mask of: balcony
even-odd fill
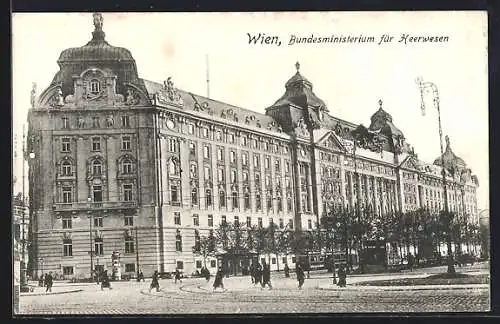
[[[106,210],[129,209],[134,209],[138,207],[137,201],[108,201],[104,202],[83,202],[61,203],[57,203],[53,204],[53,210],[57,212],[66,211],[99,210]]]

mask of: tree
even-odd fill
[[[203,261],[206,269],[206,259],[210,256],[215,256],[216,251],[215,246],[215,239],[213,235],[213,234],[208,236],[202,236],[195,246],[193,246],[193,252],[195,255],[199,255],[203,257]]]

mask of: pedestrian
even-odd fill
[[[112,289],[110,285],[110,281],[107,272],[107,270],[104,270],[101,277],[101,290],[103,290],[105,288],[109,288],[110,290]]]
[[[139,274],[139,282],[141,279],[144,283],[145,281],[145,280],[142,270],[141,270]]]
[[[45,279],[44,283],[46,287],[46,292],[52,292],[53,279],[52,272],[49,272],[49,273],[45,275]]]
[[[408,267],[411,272],[413,271],[414,259],[413,255],[410,253],[408,253]]]
[[[339,279],[337,285],[340,287],[345,287],[346,285],[346,270],[344,266],[345,265],[340,265],[338,272],[338,275]]]
[[[271,289],[273,288],[271,283],[270,272],[270,267],[264,260],[262,268],[262,287],[263,289],[266,285]]]
[[[210,279],[210,272],[205,266],[202,270],[203,275],[205,278],[208,283]]]
[[[256,267],[254,262],[252,260],[252,264],[250,266],[250,273],[252,284],[255,284],[255,269]]]
[[[297,264],[296,268],[296,272],[298,283],[299,283],[298,288],[301,289],[304,283],[305,277],[304,271],[301,265],[302,264]]]
[[[221,268],[219,268],[215,277],[215,279],[213,285],[213,291],[220,287],[223,289],[224,289],[223,280],[223,272]]]
[[[179,270],[177,269],[176,268],[175,275],[175,285],[179,279],[179,282],[182,283],[181,276],[181,274]]]
[[[160,290],[159,282],[158,277],[158,272],[159,271],[155,270],[152,276],[152,281],[149,290],[150,293],[153,288],[156,288],[156,291],[159,292]]]
[[[284,269],[284,273],[286,278],[289,278],[290,276],[290,272],[289,274],[290,268],[289,270],[288,264],[285,264]]]
[[[254,272],[254,285],[259,284],[261,284],[262,280],[262,268],[260,264],[261,263],[257,263]]]

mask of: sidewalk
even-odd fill
[[[32,292],[26,292],[20,293],[21,298],[22,297],[27,296],[32,296],[51,295],[60,294],[73,293],[80,292],[84,290],[80,288],[62,285],[57,285],[59,286],[54,285],[53,287],[52,285],[52,291],[46,292],[46,287],[41,287],[35,286],[37,287],[30,286],[34,288]]]

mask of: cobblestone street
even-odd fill
[[[21,296],[20,314],[41,314],[45,315],[72,314],[173,314],[188,313],[192,314],[213,313],[296,313],[379,312],[477,312],[489,310],[489,290],[487,285],[473,285],[458,287],[433,287],[424,289],[413,287],[392,287],[385,289],[378,287],[359,287],[351,286],[341,289],[331,284],[331,279],[326,274],[314,276],[306,282],[303,290],[298,290],[295,278],[285,278],[279,273],[272,278],[274,288],[271,290],[253,286],[249,277],[233,277],[224,280],[225,289],[212,292],[213,277],[209,283],[202,279],[186,279],[176,284],[170,280],[160,280],[161,290],[149,292],[149,281],[139,283],[134,281],[112,283],[113,289],[101,291],[97,284],[79,284],[69,288],[82,291],[63,294]],[[418,272],[414,274],[377,276],[381,279],[388,277],[415,276],[426,275]],[[356,277],[352,276],[350,283],[368,280],[368,277]]]

